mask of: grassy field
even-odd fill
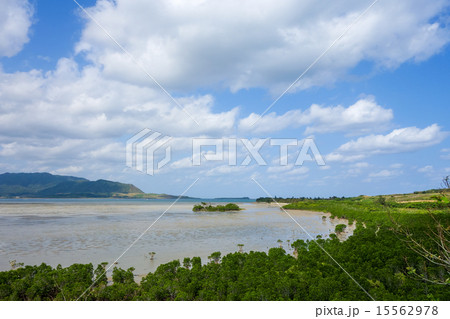
[[[450,222],[450,205],[448,201],[450,197],[450,190],[439,192],[435,191],[423,192],[419,192],[408,194],[399,194],[379,196],[361,196],[349,198],[339,198],[335,197],[327,199],[300,199],[296,200],[289,199],[290,203],[283,207],[287,209],[297,209],[327,212],[339,218],[346,218],[350,220],[357,220],[361,222],[378,225],[392,226],[398,223],[409,227],[412,226],[420,228],[425,227],[436,219],[440,220],[443,224],[448,226]],[[283,198],[278,200],[283,203]]]

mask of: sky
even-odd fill
[[[96,1],[0,0],[0,172],[42,172],[132,183],[146,192],[208,197],[304,196],[308,197],[349,196],[402,193],[438,188],[443,177],[450,174],[450,1],[402,0],[295,1],[137,0]],[[154,172],[139,170],[139,158],[131,153],[133,161],[126,163],[127,142],[145,128],[170,138],[169,142],[154,149]],[[218,147],[205,145],[213,142],[223,144],[223,153]],[[197,153],[192,147],[195,143],[201,143]]]

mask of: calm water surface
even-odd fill
[[[246,210],[238,212],[192,213],[193,201],[178,202],[169,209],[172,201],[120,200],[0,200],[0,270],[10,270],[9,260],[14,260],[32,265],[44,262],[53,266],[59,265],[68,266],[74,263],[87,263],[114,262],[153,222],[154,224],[118,262],[120,268],[136,267],[135,274],[145,274],[156,269],[159,264],[186,257],[200,256],[204,262],[212,252],[219,251],[223,254],[238,251],[237,244],[244,244],[243,251],[267,251],[272,247],[277,247],[279,239],[283,241],[283,247],[290,252],[288,248],[288,239],[291,243],[297,239],[309,239],[308,235],[283,212],[279,208],[265,204],[247,203],[237,203]],[[312,212],[290,211],[291,215],[313,236],[321,235],[326,238],[337,224],[347,221],[322,217],[326,214]],[[154,260],[150,260],[148,252],[156,252]],[[168,211],[155,223],[156,219],[166,210]],[[347,236],[352,233],[349,229]]]

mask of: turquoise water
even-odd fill
[[[66,266],[75,263],[99,263],[105,261],[111,264],[141,235],[140,239],[120,258],[117,265],[123,268],[136,267],[135,274],[144,274],[150,271],[154,271],[159,264],[185,257],[201,256],[204,263],[212,252],[220,251],[224,254],[238,250],[237,244],[244,244],[243,251],[266,251],[272,247],[277,247],[279,239],[283,241],[283,247],[290,252],[289,244],[297,239],[309,239],[308,235],[285,213],[273,205],[244,202],[238,204],[246,210],[235,212],[206,212],[193,213],[192,208],[198,200],[182,200],[171,206],[173,201],[165,200],[81,199],[15,199],[13,200],[0,200],[0,270],[10,270],[9,260],[14,260],[28,264],[39,264],[44,262],[54,266],[59,264]],[[320,235],[327,237],[337,224],[345,221],[327,218],[323,220],[324,213],[291,211],[292,217],[314,237]],[[148,252],[156,252],[154,260],[150,260]]]

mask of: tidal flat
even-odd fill
[[[212,252],[219,251],[224,255],[239,250],[238,244],[243,244],[243,251],[268,251],[269,248],[282,246],[288,252],[293,253],[289,244],[298,239],[311,239],[305,230],[314,238],[319,235],[326,239],[333,232],[337,224],[349,224],[343,219],[330,219],[330,215],[325,213],[293,210],[288,212],[304,229],[298,226],[287,214],[274,205],[245,202],[237,202],[245,210],[234,212],[192,212],[194,201],[180,201],[168,209],[173,201],[165,200],[154,201],[144,200],[49,200],[0,200],[0,271],[11,269],[9,261],[15,260],[26,265],[38,265],[44,262],[52,266],[60,264],[65,267],[75,263],[91,263],[95,266],[102,262],[112,263],[143,233],[142,237],[119,259],[117,266],[123,269],[135,267],[134,273],[140,276],[155,270],[161,264],[177,259],[199,256],[204,263]],[[347,228],[340,238],[344,239],[352,234],[355,225]],[[149,252],[156,252],[152,261]]]

